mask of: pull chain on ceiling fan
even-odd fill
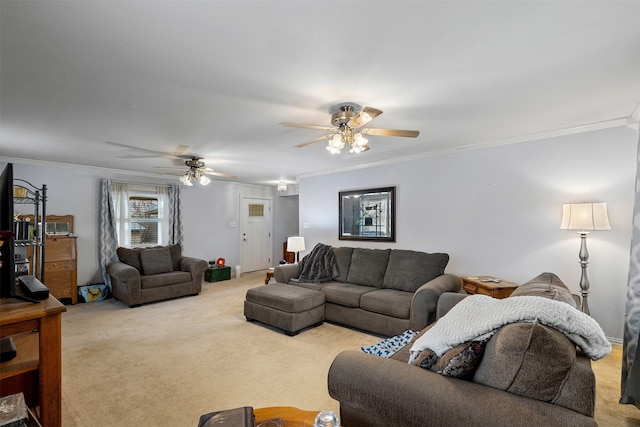
[[[371,107],[365,107],[360,111],[356,113],[355,109],[360,107],[354,104],[344,104],[339,107],[339,111],[335,112],[331,117],[331,122],[332,126],[326,126],[285,122],[279,124],[283,126],[331,131],[331,133],[297,145],[295,147],[300,148],[325,140],[329,140],[326,149],[333,154],[339,154],[343,149],[348,148],[347,153],[352,154],[359,153],[370,149],[368,141],[363,135],[411,137],[414,138],[419,135],[419,131],[413,130],[404,130],[361,128],[382,113],[382,111]]]

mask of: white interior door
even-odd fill
[[[246,272],[269,268],[271,266],[272,248],[272,224],[271,199],[264,199],[241,197],[241,230],[242,270]]]

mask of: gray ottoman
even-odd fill
[[[322,292],[310,289],[278,283],[248,289],[244,305],[244,315],[248,321],[258,321],[283,329],[286,334],[290,336],[296,335],[301,329],[314,325],[320,325],[324,320],[324,308],[325,298]]]

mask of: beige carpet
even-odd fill
[[[63,423],[64,427],[196,426],[200,415],[211,411],[242,406],[295,406],[305,410],[338,409],[338,404],[327,394],[326,377],[331,361],[341,351],[375,343],[381,338],[327,323],[319,327],[306,330],[295,337],[288,337],[281,332],[258,323],[246,322],[243,315],[243,302],[246,289],[264,284],[264,272],[253,272],[229,281],[205,284],[199,296],[146,305],[131,310],[115,299],[71,306],[63,316]],[[598,378],[597,420],[601,426],[640,426],[640,411],[628,405],[618,405],[621,356],[619,352],[593,365]]]
[[[293,338],[258,323],[247,322],[243,315],[243,301],[247,289],[264,284],[264,273],[245,273],[240,279],[204,284],[201,295],[146,305],[131,309],[114,299],[70,306],[63,316],[63,425],[67,427],[134,426],[196,426],[200,415],[211,411],[242,406],[294,406],[307,410],[338,409],[338,404],[328,396],[326,378],[330,363],[340,351],[374,343],[381,338],[330,324],[304,331]]]

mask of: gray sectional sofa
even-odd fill
[[[183,256],[180,244],[148,248],[135,248],[131,249],[122,247],[116,249],[119,261],[110,263],[107,267],[107,272],[111,279],[112,294],[117,299],[124,302],[131,308],[142,304],[190,295],[197,295],[201,290],[203,276],[208,264],[205,260]]]
[[[322,292],[325,298],[324,313],[325,320],[386,336],[397,335],[409,329],[416,331],[420,330],[435,320],[438,297],[445,292],[459,292],[462,287],[461,278],[444,272],[449,259],[449,255],[442,253],[428,253],[410,250],[392,249],[374,249],[343,247],[332,247],[338,274],[331,280],[320,282],[311,282],[300,280],[300,264],[288,264],[275,267],[274,276],[277,282]]]
[[[573,426],[577,427],[598,426],[594,418],[595,396],[595,378],[590,361],[564,334],[555,329],[537,322],[507,324],[498,330],[486,343],[478,365],[470,364],[469,352],[458,350],[458,355],[447,358],[448,351],[433,366],[426,368],[408,363],[412,342],[389,358],[378,357],[359,351],[346,351],[339,354],[333,362],[328,375],[328,389],[331,396],[340,402],[340,419],[343,425],[351,427],[402,426],[505,426]],[[548,298],[574,305],[575,298],[554,274],[544,273],[513,292],[509,299],[528,295]],[[463,379],[444,375],[435,368],[443,360],[459,367],[464,364],[472,368]],[[437,310],[439,319],[467,295],[446,293],[440,299]]]

